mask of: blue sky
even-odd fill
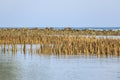
[[[120,0],[0,0],[0,27],[35,27],[39,26],[44,27],[48,26],[49,27],[88,27],[96,27],[105,26],[107,27],[120,26]]]

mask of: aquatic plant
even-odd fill
[[[21,28],[19,29],[16,28],[12,29],[0,29],[0,44],[3,44],[4,46],[3,50],[5,53],[6,49],[6,45],[12,45],[12,51],[16,52],[17,51],[16,44],[24,44],[23,48],[23,52],[26,53],[26,44],[30,44],[31,46],[31,53],[33,52],[32,48],[32,44],[40,44],[40,48],[35,50],[38,53],[48,54],[63,55],[82,55],[80,54],[89,55],[98,55],[96,56],[112,55],[119,56],[120,54],[120,39],[106,38],[96,38],[96,36],[81,36],[84,35],[90,34],[99,35],[119,35],[120,33],[120,31],[104,31],[86,30],[72,30],[71,28],[67,28],[67,30],[55,30],[52,28],[41,29],[37,28],[31,29],[25,28]]]

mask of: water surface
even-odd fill
[[[113,57],[103,58],[98,58],[95,56],[87,56],[89,57],[82,56],[78,56],[68,55],[64,56],[62,55],[60,56],[50,55],[36,54],[33,50],[33,53],[32,54],[29,50],[25,53],[19,50],[15,53],[10,52],[6,51],[5,54],[1,49],[0,51],[0,80],[120,80],[120,59],[118,58]],[[34,46],[33,49],[35,48]],[[27,48],[29,48],[28,46]]]

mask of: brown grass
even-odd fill
[[[30,38],[32,37],[27,38],[19,39],[19,37],[14,39],[15,38],[9,38],[5,40],[7,40],[4,45],[4,52],[5,50],[6,44],[11,44],[12,46],[12,51],[17,51],[17,49],[15,45],[16,44],[22,43],[24,44],[23,48],[23,52],[26,53],[26,44],[30,44],[31,45],[30,50],[32,54],[32,46],[31,42],[35,44],[40,44],[40,48],[36,48],[36,52],[40,54],[48,54],[52,55],[50,54],[59,55],[82,55],[80,54],[89,55],[105,56],[110,55],[119,56],[120,54],[120,39],[103,38],[88,37],[66,36],[40,36],[38,37]],[[3,40],[0,41],[4,42],[4,38]],[[25,42],[22,42],[23,41]]]
[[[33,52],[32,45],[33,44],[40,44],[40,48],[37,48],[36,51],[39,54],[47,54],[52,55],[50,54],[59,55],[82,55],[80,54],[88,55],[92,55],[103,56],[112,55],[119,56],[120,54],[120,39],[105,38],[87,37],[83,36],[79,36],[78,33],[85,34],[92,34],[90,33],[99,34],[106,34],[110,35],[111,34],[115,34],[119,35],[120,33],[120,31],[105,31],[107,32],[101,31],[93,31],[87,30],[79,31],[68,29],[70,28],[63,30],[55,30],[50,28],[42,29],[34,28],[36,29],[30,29],[23,28],[19,29],[1,29],[0,32],[0,44],[4,44],[3,50],[5,54],[6,49],[6,45],[10,45],[12,46],[12,50],[15,54],[16,53],[18,49],[17,50],[16,44],[24,44],[22,50],[26,55],[26,44],[30,44],[31,46],[30,50],[31,54]],[[74,37],[73,35],[74,33]],[[60,35],[57,35],[58,34]],[[61,35],[63,36],[60,36]]]

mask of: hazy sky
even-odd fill
[[[15,27],[26,27],[46,26],[50,26],[55,27],[59,26],[68,27],[81,27],[86,26],[90,27],[101,26],[120,26],[120,0],[0,0],[0,27],[10,27],[8,26]]]

